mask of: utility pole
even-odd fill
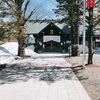
[[[92,58],[93,54],[92,50],[93,52],[92,48],[92,44],[93,30],[93,8],[95,5],[95,0],[87,0],[87,6],[89,9],[89,34],[88,32],[89,36],[88,39],[89,37],[88,46],[89,44],[88,48],[89,46],[88,50],[89,48],[88,60],[88,64],[92,64]],[[85,27],[86,24],[85,19],[86,19],[85,16],[86,2],[86,0],[83,0],[83,51],[82,62],[82,66],[84,70],[85,68],[85,34],[86,36],[85,32],[86,28]]]
[[[86,26],[85,28],[86,24],[85,19],[86,21],[85,14],[86,4],[86,0],[83,0],[83,49],[82,62],[82,68],[85,69],[85,34]]]

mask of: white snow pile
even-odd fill
[[[32,45],[25,48],[25,55],[29,56],[33,56],[37,54],[37,53],[34,52],[34,46]]]
[[[17,58],[20,58],[17,56],[18,50],[18,43],[16,42],[8,42],[10,43],[6,43],[2,45],[0,45],[0,64],[9,63],[13,61]],[[28,56],[36,55],[36,53],[34,51],[34,46],[30,46],[26,48],[25,49],[25,55]]]
[[[10,42],[6,43],[0,46],[2,47],[8,51],[10,53],[14,55],[17,55],[18,51],[18,43],[16,42]]]
[[[3,47],[1,45],[0,47],[0,64],[9,63],[15,59],[16,58],[18,57],[12,54],[7,50]]]
[[[18,43],[16,42],[11,42],[1,45],[3,47],[12,54],[15,55],[17,55],[18,51]],[[34,46],[32,45],[25,48],[25,55],[27,56],[31,56],[37,53],[34,52]]]

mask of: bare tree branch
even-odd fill
[[[27,18],[28,21],[37,11],[38,11],[39,7],[40,6],[38,6],[34,8],[31,12]]]
[[[28,6],[30,2],[30,0],[27,0],[26,4],[25,5],[23,16],[24,18],[25,16],[25,14]]]
[[[100,0],[99,0],[94,4],[98,4],[100,1]]]
[[[15,9],[14,9],[12,4],[10,4],[8,0],[1,0],[8,5],[14,12],[16,12]],[[13,3],[13,0],[12,1]]]

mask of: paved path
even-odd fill
[[[73,73],[70,74],[73,74],[69,77],[68,78],[68,74],[69,76],[68,71],[63,73],[63,72],[56,70],[54,71],[56,72],[48,73],[43,73],[35,71],[31,68],[31,69],[24,70],[18,69],[10,69],[4,70],[1,72],[0,73],[0,100],[91,100],[90,98],[81,84],[77,79]],[[63,58],[59,58],[58,62],[61,61],[66,63],[66,62]],[[51,60],[55,59],[56,58],[52,58]],[[46,61],[46,58],[45,59]]]

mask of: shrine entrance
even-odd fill
[[[46,42],[44,43],[44,47],[45,47],[43,51],[46,52],[60,52],[61,47],[59,42],[51,41]]]

